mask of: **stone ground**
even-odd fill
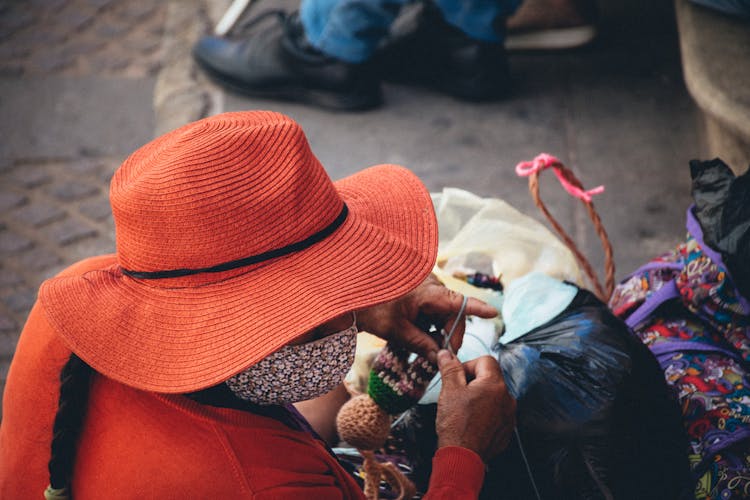
[[[114,251],[113,225],[107,196],[109,178],[126,154],[151,137],[154,127],[152,99],[155,81],[163,60],[162,44],[168,4],[158,0],[40,0],[24,2],[0,2],[0,176],[0,385],[4,381],[20,330],[34,301],[40,283],[74,261],[89,255]]]
[[[55,75],[74,77],[90,75],[137,78],[156,74],[162,62],[161,45],[167,4],[153,0],[140,0],[136,2],[116,0],[33,0],[22,2],[0,2],[0,72],[1,76],[34,77]]]
[[[229,0],[40,0],[0,2],[0,329],[0,385],[3,381],[19,335],[40,282],[81,257],[114,251],[113,225],[107,200],[108,178],[127,154],[154,136],[188,121],[225,110],[264,108],[285,112],[301,122],[317,155],[335,179],[373,163],[394,162],[413,168],[433,191],[449,185],[464,188],[485,196],[497,196],[541,220],[527,193],[526,181],[515,177],[513,166],[543,150],[560,156],[589,188],[604,183],[607,191],[595,201],[615,247],[619,278],[682,238],[684,213],[690,199],[687,161],[705,151],[697,112],[684,87],[670,2],[621,2],[604,9],[601,37],[589,47],[567,53],[513,54],[510,59],[517,90],[506,102],[471,106],[425,90],[387,84],[385,108],[362,114],[329,113],[296,105],[254,100],[227,93],[207,81],[191,62],[190,47],[219,17]],[[598,267],[602,263],[600,251],[583,209],[566,196],[548,173],[541,186],[545,201]]]

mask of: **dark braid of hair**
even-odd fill
[[[78,439],[81,433],[87,406],[91,377],[93,370],[75,354],[71,354],[69,359],[62,369],[60,376],[61,385],[58,407],[53,426],[53,437],[51,445],[51,456],[48,466],[50,474],[50,487],[48,491],[51,498],[70,498],[69,487],[75,460]]]

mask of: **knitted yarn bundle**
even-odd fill
[[[343,406],[339,412],[336,422],[340,438],[358,449],[364,458],[363,468],[365,475],[364,494],[369,499],[377,499],[380,480],[386,480],[399,495],[398,499],[411,498],[417,491],[412,482],[391,463],[379,463],[375,457],[374,452],[383,447],[389,434],[392,416],[402,412],[416,404],[423,395],[428,384],[437,371],[436,365],[420,355],[409,363],[410,351],[389,343],[381,351],[375,360],[370,373],[367,393],[354,397]]]

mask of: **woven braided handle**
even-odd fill
[[[593,285],[597,295],[606,304],[614,289],[615,283],[615,266],[612,246],[602,222],[593,204],[591,196],[605,191],[602,185],[590,190],[585,190],[571,170],[564,166],[560,160],[553,156],[544,153],[539,155],[532,161],[519,163],[516,167],[516,174],[529,177],[529,189],[535,204],[545,216],[568,247],[572,252]],[[583,203],[598,235],[601,242],[605,257],[605,283],[603,287],[589,261],[572,239],[552,215],[542,201],[539,192],[539,173],[548,168],[552,168],[564,189]]]

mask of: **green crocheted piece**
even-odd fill
[[[370,374],[368,384],[368,394],[387,413],[393,415],[403,412],[417,403],[424,393],[427,385],[437,371],[436,366],[421,356],[417,356],[413,361],[409,362],[410,352],[403,348],[389,343],[383,348],[374,361]]]
[[[409,397],[397,394],[391,386],[390,386],[373,370],[370,374],[368,384],[368,394],[384,411],[391,415],[400,413],[411,407],[416,402]]]

